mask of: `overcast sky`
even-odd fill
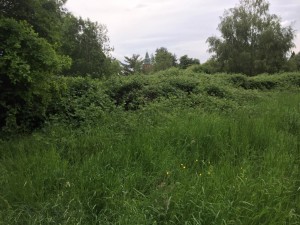
[[[178,58],[186,53],[189,57],[198,58],[201,62],[205,62],[210,56],[207,52],[208,47],[206,40],[209,36],[216,35],[220,35],[217,27],[225,9],[233,8],[240,0],[135,0],[68,0],[66,5],[67,9],[77,16],[90,19],[106,25],[109,32],[110,44],[115,49],[112,55],[123,62],[124,56],[132,56],[132,54],[139,54],[144,58],[146,51],[153,54],[158,47],[165,47],[171,52],[176,54]],[[300,51],[300,0],[269,0],[270,4],[270,13],[279,15],[282,19],[283,25],[288,25],[292,23],[297,35],[295,41],[296,47],[295,52]]]

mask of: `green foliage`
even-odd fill
[[[176,105],[172,108],[157,104],[138,112],[110,112],[106,118],[99,119],[95,124],[75,129],[64,124],[52,126],[28,136],[0,142],[0,221],[5,224],[129,224],[291,224],[299,224],[300,220],[299,201],[299,123],[300,113],[298,93],[273,92],[268,95],[262,94],[263,98],[249,101],[229,114],[198,109],[183,109]],[[90,85],[81,85],[72,78],[73,90],[88,90]],[[218,79],[228,79],[228,75],[217,75]],[[250,95],[252,91],[248,90],[246,94]]]
[[[288,73],[272,75],[263,74],[255,77],[248,77],[244,75],[217,74],[211,75],[197,72],[193,72],[194,67],[184,70],[173,68],[150,75],[135,75],[128,77],[124,77],[112,78],[104,82],[103,87],[117,107],[121,106],[124,110],[137,110],[146,108],[153,104],[160,103],[167,104],[170,108],[174,105],[180,105],[183,107],[202,107],[209,110],[213,108],[226,111],[230,110],[257,96],[256,92],[250,93],[247,90],[259,90],[263,91],[274,90],[297,90],[300,83],[300,77],[298,73]]]
[[[122,106],[126,110],[135,110],[139,109],[144,106],[146,106],[153,101],[188,95],[192,93],[198,93],[198,86],[199,82],[197,79],[190,77],[169,77],[168,72],[175,72],[171,69],[163,71],[159,74],[143,76],[139,75],[128,78],[110,79],[106,84],[108,90],[107,91],[109,95],[113,100],[117,106]],[[180,71],[178,68],[176,71]]]
[[[229,80],[237,87],[241,87],[245,89],[257,89],[264,90],[279,89],[283,90],[290,89],[293,87],[299,87],[300,85],[300,77],[298,73],[283,73],[285,74],[277,75],[273,75],[263,74],[253,77],[250,78],[242,75],[234,75],[230,76]]]
[[[180,56],[179,63],[179,68],[184,69],[188,68],[189,66],[194,65],[200,64],[200,61],[197,59],[190,58],[186,55],[185,55],[181,57]]]
[[[10,129],[19,128],[21,129],[38,127],[45,116],[45,112],[49,99],[48,91],[49,86],[48,82],[52,73],[58,73],[64,68],[70,66],[71,61],[67,56],[58,55],[52,47],[46,40],[39,37],[26,22],[18,22],[12,19],[0,19],[0,40],[3,53],[0,59],[0,86],[1,90],[0,101],[1,112],[0,119],[0,127]]]
[[[177,60],[175,55],[169,52],[168,51],[166,48],[162,47],[158,49],[157,48],[154,58],[154,71],[156,72],[161,70],[165,70],[172,67],[177,65]]]
[[[217,97],[224,98],[225,96],[226,95],[224,90],[221,90],[223,89],[215,85],[209,85],[211,86],[207,86],[205,89],[205,91],[206,91],[208,95]]]
[[[264,0],[241,0],[239,5],[234,8],[225,11],[218,28],[222,34],[222,38],[210,37],[207,40],[210,46],[209,52],[216,54],[214,56],[220,65],[222,71],[233,73],[243,73],[251,76],[266,72],[269,73],[274,73],[282,70],[287,60],[286,56],[293,46],[294,32],[291,26],[284,27],[281,25],[281,21],[278,16],[269,14],[269,3]]]
[[[278,78],[278,82],[280,82],[280,86],[283,86],[282,90],[288,90],[293,88],[291,87],[300,87],[300,78],[299,73],[295,73],[295,72],[293,73],[284,73]],[[277,76],[273,77],[276,78],[276,77]]]
[[[141,73],[142,71],[143,58],[142,60],[140,57],[140,55],[133,54],[131,58],[125,56],[125,63],[122,63],[123,69],[123,73],[125,76],[130,75],[137,73]]]
[[[62,8],[66,1],[67,0],[24,0],[20,1],[12,0],[0,0],[0,14],[7,18],[12,18],[18,21],[24,20],[32,26],[34,31],[38,33],[40,37],[46,38],[48,42],[56,45],[60,42],[61,38],[61,28],[64,12]]]
[[[111,111],[114,105],[108,95],[104,93],[104,89],[101,82],[94,80],[90,78],[74,77],[70,78],[59,78],[54,82],[57,86],[53,89],[51,103],[48,108],[47,115],[53,120],[63,121],[66,123],[71,124],[75,126],[91,124],[101,120],[105,113]]]
[[[169,83],[178,90],[180,90],[188,94],[195,93],[197,92],[198,84],[199,86],[199,81],[196,79],[184,77],[178,77],[174,78],[170,78],[169,80]]]
[[[296,55],[295,52],[294,53],[293,51],[291,56],[287,62],[284,68],[284,71],[292,71],[290,72],[300,71],[300,53],[299,51]]]
[[[71,14],[67,14],[64,18],[64,23],[62,28],[63,32],[63,36],[61,49],[64,54],[69,55],[72,59],[73,63],[70,69],[64,71],[64,74],[69,75],[78,75],[85,76],[90,75],[95,78],[110,76],[112,72],[111,69],[116,67],[112,64],[112,60],[108,57],[111,50],[109,46],[109,39],[107,35],[107,29],[104,25],[93,22],[89,20],[84,20],[81,18],[78,19]]]
[[[20,1],[4,0],[0,0],[0,12],[2,17],[7,18],[13,18],[18,21],[25,21],[31,25],[33,29],[39,36],[44,38],[51,44],[53,49],[62,54],[67,55],[71,58],[73,62],[70,68],[65,68],[64,74],[76,76],[76,75],[85,76],[89,75],[93,77],[103,77],[110,76],[113,74],[119,74],[121,70],[114,60],[110,55],[111,48],[109,45],[109,39],[107,35],[107,29],[104,25],[93,22],[88,19],[77,18],[67,11],[64,7],[66,0],[24,0]]]
[[[264,79],[262,79],[258,79],[260,78],[256,77],[253,79],[247,79],[246,77],[242,76],[235,76],[231,78],[231,81],[237,86],[239,86],[245,89],[258,89],[262,90],[269,89],[273,89],[277,86],[277,82],[273,79],[265,79],[264,78],[262,74],[261,76],[259,77]]]
[[[106,72],[110,75],[109,76],[121,75],[122,73],[122,64],[116,59],[112,58],[111,60],[110,58],[110,62],[108,66],[108,72]]]
[[[199,66],[199,69],[203,72],[209,74],[213,74],[218,72],[222,72],[221,67],[218,61],[213,57],[211,58],[204,63]],[[195,68],[197,68],[196,66]]]

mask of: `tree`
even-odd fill
[[[199,65],[200,63],[201,62],[197,59],[190,58],[186,55],[185,55],[181,57],[180,56],[179,62],[179,66],[181,69],[185,69],[190,66],[193,65]]]
[[[33,29],[42,37],[52,44],[56,44],[60,42],[61,36],[61,27],[65,10],[64,11],[63,6],[67,0],[0,0],[0,15],[7,18],[13,18],[18,21],[24,20],[33,26]]]
[[[108,69],[111,67],[112,60],[110,57],[110,52],[112,49],[109,45],[109,39],[107,35],[107,30],[106,26],[101,24],[80,18],[79,19],[70,14],[68,14],[64,19],[64,24],[62,28],[64,37],[62,41],[62,45],[61,49],[64,54],[68,55],[72,58],[73,64],[69,70],[63,71],[68,75],[82,75],[80,76],[90,75],[93,77],[100,77],[107,76],[112,72]]]
[[[110,73],[110,75],[121,75],[122,73],[122,65],[120,61],[114,58],[112,58],[108,69]]]
[[[133,54],[132,57],[129,57],[125,56],[125,63],[122,63],[123,68],[123,72],[125,76],[137,73],[140,73],[142,70],[143,59],[140,58],[140,55],[136,54]]]
[[[71,62],[70,58],[56,53],[52,46],[44,38],[40,38],[26,21],[22,21],[18,22],[13,19],[6,19],[2,18],[0,21],[0,41],[1,45],[0,64],[0,128],[5,127],[20,127],[37,126],[43,119],[45,115],[46,107],[47,90],[49,83],[49,79],[53,73],[59,73],[62,69],[70,66]]]
[[[162,47],[158,49],[157,48],[154,58],[154,71],[157,71],[164,70],[177,65],[177,62],[176,55],[173,54],[169,52],[168,51],[166,48]]]
[[[110,55],[112,49],[109,45],[109,39],[107,35],[107,29],[104,25],[93,22],[88,19],[77,18],[70,13],[65,9],[63,7],[67,0],[24,0],[20,1],[12,0],[0,0],[0,12],[3,17],[9,18],[13,18],[18,21],[27,21],[39,35],[39,36],[44,38],[59,52],[63,54],[68,55],[72,58],[73,63],[70,69],[64,71],[66,75],[90,75],[94,77],[100,77],[107,76],[111,74],[110,68],[115,68],[116,65]]]
[[[281,24],[281,19],[277,16],[269,13],[269,3],[265,0],[240,0],[240,5],[225,11],[218,28],[223,38],[209,37],[207,41],[210,47],[209,52],[214,53],[214,56],[225,72],[242,73],[249,75],[254,75],[265,72],[274,73],[281,70],[287,59],[287,54],[293,46],[294,32],[291,26],[283,27]]]
[[[293,51],[290,57],[285,66],[285,71],[300,71],[300,52],[297,53],[297,54],[294,52]]]

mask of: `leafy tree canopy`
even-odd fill
[[[63,53],[70,56],[73,61],[73,63],[70,69],[65,71],[65,74],[72,75],[90,75],[93,77],[99,77],[108,76],[112,72],[108,69],[111,67],[112,60],[110,56],[110,52],[112,49],[109,45],[109,39],[107,33],[107,29],[105,25],[99,24],[97,22],[93,22],[88,19],[86,20],[79,18],[74,17],[72,14],[68,14],[64,19],[63,29],[63,33],[62,46],[61,48]]]
[[[164,70],[177,65],[177,59],[175,54],[170,53],[167,49],[167,48],[162,47],[158,49],[157,48],[154,58],[154,71],[157,71]]]
[[[293,52],[288,62],[290,66],[287,70],[288,71],[300,71],[300,52],[297,53],[297,54],[294,52]]]
[[[57,73],[70,66],[71,62],[70,58],[57,54],[51,45],[44,39],[39,37],[28,23],[24,21],[17,22],[15,19],[0,19],[0,41],[1,45],[0,64],[0,87],[1,91],[0,98],[0,127],[7,125],[10,123],[20,124],[24,117],[27,117],[26,122],[30,122],[29,118],[33,111],[41,111],[42,100],[46,91],[47,81],[48,77],[53,73]],[[29,107],[32,110],[26,111]],[[42,116],[42,111],[38,116]],[[33,106],[34,104],[38,109]]]
[[[27,21],[28,23],[32,25],[34,30],[42,37],[46,39],[53,44],[59,44],[61,37],[61,26],[63,22],[63,18],[64,12],[63,6],[67,0],[0,0],[0,15],[7,18],[13,18],[18,21],[23,20]]]
[[[198,64],[199,66],[200,62],[198,59],[189,58],[187,55],[183,55],[185,56],[180,57],[179,62],[179,66],[181,69],[185,69],[190,66],[192,65],[196,65]]]
[[[133,54],[132,57],[129,57],[125,56],[125,63],[122,63],[123,69],[124,76],[125,75],[129,75],[137,73],[140,73],[142,70],[143,59],[142,58],[141,59],[139,54]]]
[[[67,0],[24,0],[20,1],[10,0],[0,0],[0,9],[1,15],[5,18],[13,18],[18,21],[26,21],[32,26],[34,31],[47,40],[53,46],[55,50],[72,58],[73,63],[70,69],[63,71],[67,75],[82,75],[80,76],[90,75],[94,77],[101,77],[110,75],[111,73],[110,69],[116,65],[110,55],[112,49],[109,45],[109,40],[106,26],[93,22],[88,19],[77,18],[63,8]]]
[[[243,73],[249,75],[253,75],[265,72],[272,73],[280,71],[285,63],[287,54],[293,46],[294,32],[291,26],[283,27],[281,24],[281,20],[277,15],[269,14],[269,3],[265,0],[240,0],[240,4],[234,8],[225,11],[218,28],[221,33],[222,38],[210,37],[207,40],[210,46],[209,51],[215,54],[214,56],[219,63],[222,69],[227,72],[238,73]]]

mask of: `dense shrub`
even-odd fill
[[[94,80],[90,78],[74,77],[69,77],[67,78],[61,78],[56,80],[60,82],[56,89],[52,94],[53,99],[49,108],[48,112],[48,116],[57,118],[65,121],[74,125],[79,125],[83,123],[93,123],[100,120],[103,116],[104,112],[111,111],[113,107],[113,103],[107,94],[105,93],[101,83],[99,80]]]
[[[245,89],[251,89],[268,90],[275,89],[278,84],[276,77],[274,80],[274,75],[270,76],[271,75],[262,75],[250,78],[243,75],[235,75],[231,77],[230,80],[236,87],[241,87]]]
[[[276,87],[277,83],[273,81],[260,81],[252,80],[248,80],[248,82],[243,86],[241,87],[244,87],[246,89],[258,89],[263,90],[268,89],[266,90],[274,89]]]
[[[187,77],[183,77],[185,78],[178,77],[178,78],[170,80],[170,84],[175,87],[175,88],[183,91],[189,94],[195,91],[196,90],[199,83],[200,82],[196,79],[189,78]]]
[[[300,74],[295,72],[293,73],[284,73],[276,76],[275,74],[273,78],[278,77],[277,79],[280,87],[290,88],[293,87],[300,87]]]
[[[173,68],[169,70],[162,71],[157,74],[150,76],[136,76],[120,78],[115,78],[105,83],[107,89],[107,93],[115,103],[118,106],[122,106],[126,110],[136,110],[149,103],[162,98],[167,98],[185,95],[197,92],[199,83],[198,79],[192,77],[182,76],[171,76],[171,72],[173,71],[177,74],[178,70]]]
[[[206,86],[205,90],[208,95],[217,97],[224,98],[226,94],[225,95],[225,90],[224,90],[221,88],[215,85],[211,85],[207,87]]]
[[[57,54],[54,49],[45,39],[38,37],[38,34],[34,32],[30,25],[25,22],[18,22],[12,19],[2,19],[0,21],[0,40],[2,53],[0,57],[0,87],[1,91],[0,100],[0,129],[6,129],[7,131],[24,130],[32,129],[38,127],[44,120],[47,107],[50,97],[48,92],[49,88],[49,79],[51,79],[52,74],[60,71],[65,67],[70,66],[70,61],[68,57],[62,56]]]
[[[205,107],[205,104],[211,105],[211,102],[205,100],[205,96],[217,97],[221,102],[215,102],[223,108],[226,104],[229,105],[235,102],[239,103],[253,98],[253,94],[247,92],[253,90],[271,90],[275,89],[280,90],[286,88],[298,87],[300,82],[299,74],[287,74],[267,75],[265,74],[253,77],[249,77],[239,74],[216,74],[210,75],[203,73],[195,73],[189,67],[186,71],[173,68],[150,75],[139,75],[128,77],[113,78],[104,84],[105,90],[117,106],[121,106],[126,110],[137,110],[155,101],[159,101],[168,99],[174,101],[174,97],[180,99],[178,102],[191,102],[187,105],[195,105],[197,101],[201,106]],[[229,103],[229,99],[234,102]]]
[[[108,88],[107,90],[107,94],[111,97],[112,101],[118,106],[124,106],[125,110],[133,109],[137,109],[138,107],[138,103],[134,102],[136,101],[137,93],[141,90],[142,90],[144,86],[144,82],[139,78],[137,76],[137,78],[125,80],[126,79],[121,79],[117,78],[109,80],[106,84]]]
[[[237,87],[240,87],[246,84],[247,82],[247,77],[244,75],[236,74],[238,75],[232,75],[229,77],[229,81]]]
[[[211,74],[215,74],[221,71],[220,66],[216,61],[212,60],[208,60],[208,61],[200,65],[192,65],[187,69],[195,73],[200,73]]]
[[[234,108],[241,106],[246,101],[251,101],[257,98],[261,94],[256,90],[278,90],[293,89],[298,90],[300,83],[300,78],[299,73],[288,73],[272,75],[265,74],[253,77],[248,77],[238,74],[209,74],[193,72],[190,68],[183,70],[172,68],[150,75],[135,75],[128,77],[116,76],[105,80],[77,77],[53,77],[49,71],[49,76],[41,77],[40,83],[19,83],[24,86],[14,86],[19,88],[15,95],[9,96],[8,91],[0,95],[8,101],[13,96],[21,95],[24,100],[23,106],[20,104],[0,116],[6,115],[2,119],[3,122],[5,118],[7,124],[17,124],[23,120],[23,126],[33,128],[50,118],[54,119],[77,126],[88,123],[88,124],[99,123],[111,112],[115,110],[136,110],[163,106],[164,108],[177,106],[182,108],[187,107],[199,107],[204,109],[202,110],[228,112]],[[31,101],[25,101],[30,96]]]

